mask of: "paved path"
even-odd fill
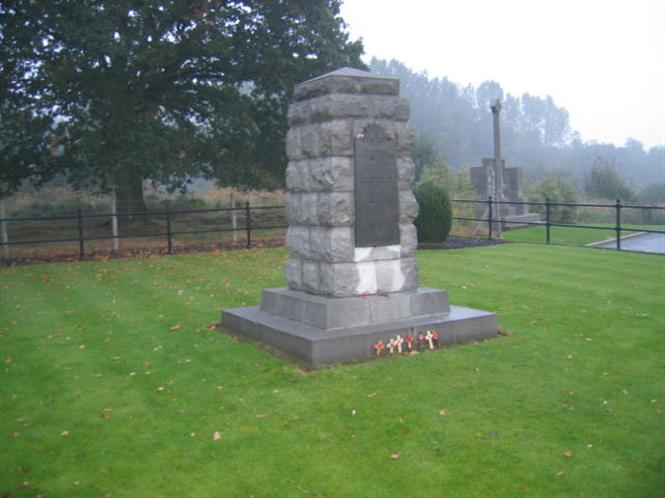
[[[665,254],[665,234],[655,233],[644,233],[621,240],[621,249],[624,250],[644,252],[661,254]],[[594,245],[596,247],[615,249],[616,247],[616,239],[602,244]]]

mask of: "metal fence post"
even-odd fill
[[[550,206],[551,208],[550,200],[547,196],[545,200],[546,216],[546,244],[550,244],[551,240],[551,216]]]
[[[167,251],[169,255],[173,254],[172,239],[172,228],[171,209],[170,205],[167,205],[166,210],[167,233]]]
[[[617,199],[615,204],[616,216],[616,223],[615,227],[616,233],[616,249],[621,251],[621,200]]]
[[[118,227],[117,204],[116,189],[114,188],[112,192],[111,204],[112,208],[111,224],[112,232],[112,251],[116,254],[119,250]]]
[[[0,242],[2,245],[2,256],[7,259],[8,259],[10,255],[8,235],[7,224],[6,219],[7,217],[4,199],[0,199]]]
[[[246,222],[246,247],[249,248],[251,247],[251,215],[250,204],[249,200],[247,201],[246,202],[245,208]]]
[[[492,240],[493,221],[492,217],[493,211],[492,201],[492,197],[490,194],[488,197],[488,219],[489,217],[488,224],[488,240]]]
[[[84,243],[84,237],[83,220],[82,209],[79,207],[77,211],[78,234],[79,250],[79,260],[83,260],[85,258]]]

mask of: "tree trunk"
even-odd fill
[[[143,196],[143,181],[141,178],[127,179],[123,184],[116,186],[116,206],[118,214],[125,219],[131,219],[139,215],[139,213],[145,211],[146,207]]]

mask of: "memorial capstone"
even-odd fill
[[[409,104],[399,96],[399,81],[354,69],[344,68],[297,85],[289,112],[289,129],[285,145],[289,162],[286,173],[288,227],[286,241],[289,257],[284,270],[288,288],[264,289],[259,306],[223,310],[222,319],[224,328],[267,343],[315,365],[371,357],[375,343],[391,334],[440,328],[442,342],[448,343],[493,336],[497,333],[496,316],[491,313],[449,305],[446,291],[418,287],[419,274],[415,256],[417,236],[413,222],[419,210],[411,187],[416,169],[409,153],[415,141],[409,123]]]

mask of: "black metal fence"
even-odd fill
[[[9,259],[11,246],[19,246],[49,244],[62,244],[73,243],[77,245],[78,257],[81,261],[86,258],[86,243],[93,241],[113,241],[114,248],[118,248],[118,240],[132,238],[163,238],[167,254],[174,253],[174,240],[175,236],[230,232],[239,232],[245,235],[245,247],[251,247],[253,233],[259,230],[282,229],[287,227],[285,215],[281,214],[274,216],[261,216],[261,213],[276,210],[284,210],[285,206],[281,205],[271,206],[251,206],[248,200],[243,207],[230,208],[180,209],[151,210],[147,211],[85,214],[80,207],[75,214],[69,215],[29,217],[8,217],[0,219],[0,258]],[[68,228],[69,235],[55,238],[30,238],[26,239],[10,237],[8,228],[13,224],[36,222],[46,223],[65,222],[69,220],[76,225]],[[206,213],[205,214],[217,213],[236,214],[233,225],[213,228],[179,229],[174,226],[174,222],[180,217]],[[118,233],[118,220],[143,219],[161,218],[158,230],[135,233]],[[99,230],[86,230],[86,220],[110,220],[113,233],[104,235],[99,234]]]
[[[654,210],[665,212],[665,206],[659,206],[635,204],[625,204],[619,199],[610,204],[568,203],[553,201],[547,198],[544,202],[522,201],[498,201],[489,196],[487,200],[459,199],[452,200],[453,203],[467,203],[482,206],[485,210],[482,217],[460,217],[454,216],[452,220],[463,221],[474,221],[487,224],[487,238],[492,240],[499,224],[502,228],[508,225],[537,226],[545,227],[545,244],[551,244],[551,227],[565,227],[582,229],[603,230],[613,229],[616,234],[616,249],[621,251],[621,238],[623,232],[665,233],[665,230],[659,230],[644,228],[627,227],[622,225],[622,214],[625,209],[638,209],[643,212]],[[614,223],[607,225],[567,223],[554,221],[552,213],[555,208],[590,208],[611,209],[614,213]],[[544,209],[544,221],[520,221],[518,217],[511,216],[505,217],[497,215],[497,206],[526,206]]]
[[[252,206],[247,201],[244,206],[232,208],[172,209],[146,211],[85,214],[79,208],[76,214],[55,216],[0,218],[0,258],[10,260],[10,247],[60,243],[64,244],[73,243],[77,245],[78,259],[86,259],[87,250],[86,243],[93,241],[112,241],[115,250],[119,240],[131,238],[162,238],[168,255],[174,253],[174,238],[179,236],[229,232],[244,233],[245,247],[252,247],[253,233],[260,230],[283,229],[287,227],[284,205],[262,206]],[[665,206],[649,206],[634,204],[625,204],[620,200],[610,204],[566,203],[547,199],[543,202],[519,201],[497,201],[490,196],[487,200],[465,199],[455,199],[451,202],[459,205],[464,203],[477,206],[474,212],[484,211],[483,216],[454,216],[452,220],[466,222],[477,222],[487,227],[487,238],[494,238],[499,226],[540,226],[545,228],[545,243],[550,245],[552,227],[563,227],[598,230],[613,230],[616,235],[616,249],[621,250],[621,233],[630,232],[665,233],[665,230],[631,227],[621,223],[625,209],[638,209],[642,212],[655,211],[665,216]],[[64,236],[47,238],[22,238],[10,237],[8,227],[20,223],[40,222],[48,224],[67,220],[75,222],[68,230],[59,230]],[[577,208],[600,209],[613,213],[613,224],[582,224],[563,221],[552,213],[558,208]],[[184,223],[185,228],[174,227],[174,222],[180,218],[198,214],[235,214],[233,226],[192,228],[189,223]],[[522,221],[518,218],[497,216],[497,206],[530,206],[542,212],[543,221]],[[159,217],[162,221],[153,225],[152,230],[120,234],[117,229],[117,219]],[[105,227],[102,234],[99,229],[93,230],[86,227],[86,221],[111,219],[112,233]],[[278,210],[283,212],[269,216],[262,214]],[[34,231],[24,231],[32,235]]]

